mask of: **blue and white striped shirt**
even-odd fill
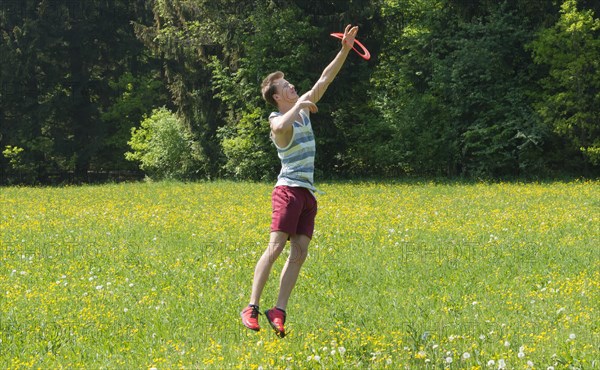
[[[316,150],[315,141],[309,116],[301,109],[300,114],[303,122],[293,121],[293,133],[289,144],[283,148],[278,147],[273,137],[271,137],[276,147],[282,165],[276,186],[284,185],[294,187],[303,187],[308,189],[312,192],[317,191],[313,184],[314,178],[314,162]],[[283,115],[278,112],[272,112],[268,119]]]

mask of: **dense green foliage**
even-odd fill
[[[90,171],[134,168],[123,156],[131,127],[138,125],[143,115],[150,112],[154,105],[163,104],[167,96],[163,84],[154,82],[159,76],[159,63],[148,57],[148,53],[136,37],[131,24],[133,20],[143,21],[152,16],[151,9],[145,7],[145,1],[121,1],[109,2],[97,0],[87,1],[51,0],[0,1],[0,122],[2,138],[0,147],[3,151],[8,145],[24,149],[20,154],[20,166],[15,169],[7,158],[1,157],[2,174],[30,182],[43,181],[54,175],[69,172],[82,179]]]
[[[576,0],[567,0],[562,5],[560,18],[553,27],[541,31],[539,37],[533,45],[536,62],[547,64],[550,68],[548,76],[542,80],[544,97],[538,105],[538,110],[543,120],[559,134],[567,139],[584,153],[592,163],[600,164],[600,61],[598,57],[600,53],[600,19],[594,17],[593,10],[578,11]]]
[[[140,162],[140,168],[151,177],[165,179],[171,179],[184,180],[193,177],[196,171],[202,167],[203,159],[190,135],[179,118],[165,108],[154,110],[151,116],[144,119],[141,123],[139,128],[132,128],[131,139],[128,143],[133,151],[124,153],[127,160]]]
[[[328,36],[350,23],[360,25],[359,39],[368,46],[374,58],[367,62],[351,54],[312,118],[317,140],[317,177],[378,176],[456,176],[494,178],[569,175],[596,176],[600,170],[600,4],[585,0],[519,0],[466,2],[454,0],[361,0],[352,2],[275,0],[193,0],[111,1],[25,0],[0,3],[0,172],[3,182],[44,182],[55,173],[71,173],[80,178],[93,171],[136,169],[136,163],[125,160],[130,134],[153,109],[164,106],[176,112],[191,144],[189,157],[203,158],[185,172],[197,178],[232,177],[246,179],[273,179],[278,172],[278,161],[268,137],[267,117],[271,109],[260,98],[259,85],[265,75],[281,69],[301,93],[309,89],[338,50],[339,42]],[[173,162],[169,173],[180,173],[179,163]]]

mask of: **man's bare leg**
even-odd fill
[[[280,231],[273,231],[270,235],[270,240],[267,248],[257,263],[255,269],[250,304],[258,306],[265,285],[269,277],[272,266],[283,250],[288,238],[288,234]]]
[[[290,240],[291,246],[290,255],[286,262],[281,274],[280,285],[280,289],[276,307],[285,310],[288,303],[289,298],[298,278],[300,270],[307,256],[309,243],[311,239],[305,235],[293,235]]]

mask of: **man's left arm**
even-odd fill
[[[355,37],[358,31],[358,26],[351,27],[349,24],[345,30],[342,40],[342,48],[328,66],[324,70],[320,78],[311,90],[301,96],[299,100],[308,100],[316,104],[321,98],[327,89],[329,85],[337,75],[344,63],[354,43]]]

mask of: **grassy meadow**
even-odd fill
[[[0,188],[0,368],[154,368],[327,369],[358,368],[425,369],[600,369],[600,181],[478,184],[400,183],[320,183],[319,211],[309,255],[288,306],[288,337],[279,340],[261,315],[262,330],[256,333],[243,328],[238,314],[248,302],[254,266],[268,242],[271,184],[222,182],[200,183],[145,183],[53,188]],[[261,302],[262,311],[275,304],[280,272],[286,257],[282,256],[275,265]]]

